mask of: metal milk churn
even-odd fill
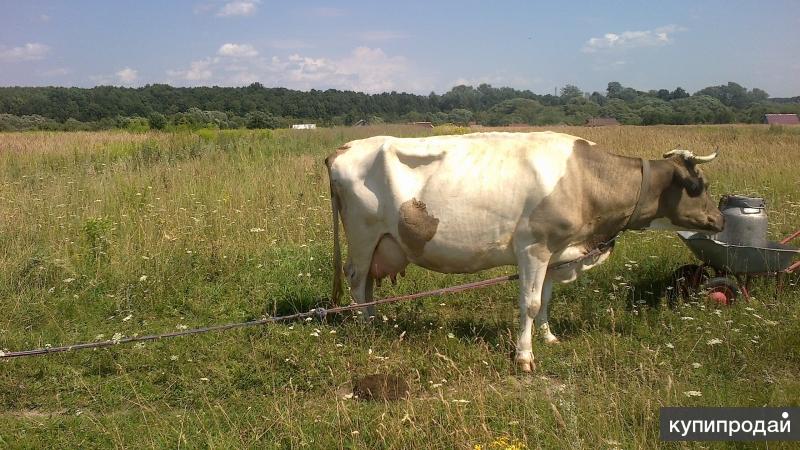
[[[725,195],[720,199],[719,208],[724,216],[725,222],[723,231],[717,234],[714,239],[730,244],[754,247],[767,247],[767,231],[768,221],[765,202],[763,198],[741,196],[737,195]]]

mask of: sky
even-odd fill
[[[772,1],[532,1],[356,1],[320,2],[256,0],[96,1],[0,0],[0,86],[67,86],[90,87],[98,85],[141,86],[160,82],[176,86],[244,86],[258,81],[265,86],[305,90],[334,88],[372,93],[383,92],[442,93],[459,84],[505,86],[546,94],[572,83],[587,92],[604,91],[610,80],[641,90],[682,87],[690,92],[731,81],[749,88],[759,87],[774,97],[800,96],[800,0]]]

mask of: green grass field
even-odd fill
[[[719,309],[699,299],[670,308],[660,294],[672,270],[695,259],[672,232],[626,232],[610,261],[571,284],[556,286],[550,324],[563,343],[550,347],[534,342],[538,371],[529,376],[517,373],[510,358],[517,328],[516,282],[472,292],[383,307],[373,324],[349,316],[332,318],[326,323],[302,322],[33,358],[0,360],[0,448],[585,448],[720,447],[726,444],[663,444],[658,441],[659,406],[799,406],[800,398],[800,290],[797,277],[778,295],[772,279],[754,283],[754,300]],[[458,128],[426,130],[387,126],[309,131],[211,131],[177,134],[107,132],[0,134],[0,349],[5,351],[155,333],[305,310],[328,302],[332,273],[332,234],[324,156],[346,141],[378,134],[411,136],[466,131]],[[749,126],[559,128],[625,154],[654,158],[679,145],[703,154],[719,146],[721,158],[705,167],[715,199],[724,193],[757,194],[768,199],[771,238],[778,239],[800,228],[800,130]],[[398,374],[411,384],[410,399],[389,402],[346,399],[351,379],[373,373]],[[377,297],[414,292],[515,272],[513,267],[468,276],[436,274],[412,267],[396,288],[385,282]],[[768,448],[792,448],[791,443],[771,443]]]

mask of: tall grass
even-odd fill
[[[503,448],[515,446],[554,448],[646,448],[658,445],[658,406],[800,405],[800,295],[795,285],[776,295],[774,281],[756,282],[754,301],[719,310],[699,300],[668,309],[660,295],[671,270],[693,258],[672,234],[647,232],[626,234],[610,261],[572,284],[557,287],[550,321],[564,342],[557,347],[534,346],[540,369],[532,376],[516,374],[510,358],[516,330],[515,284],[416,303],[383,307],[375,324],[339,317],[325,324],[301,323],[41,358],[2,361],[0,374],[0,447],[290,447]],[[18,349],[155,332],[307,309],[328,302],[331,273],[331,228],[324,156],[346,141],[373,135],[415,136],[469,131],[386,126],[305,131],[203,131],[196,133],[0,133],[0,349]],[[715,196],[730,192],[763,195],[768,201],[771,237],[778,238],[800,227],[800,132],[754,126],[558,128],[599,143],[617,153],[655,158],[677,146],[703,153],[719,147],[722,157],[706,167]],[[352,377],[378,372],[400,374],[413,386],[410,399],[391,403],[357,401],[344,395]],[[489,276],[440,275],[413,268],[397,287],[383,285],[377,296],[413,292]]]

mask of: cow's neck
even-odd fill
[[[641,229],[646,227],[657,218],[658,202],[664,187],[668,185],[673,175],[672,168],[669,162],[662,160],[649,160],[649,176],[644,181],[645,190],[642,190],[643,180],[642,159],[610,154],[603,158],[592,158],[592,170],[585,174],[594,187],[587,192],[593,211],[588,232],[596,239],[607,239],[627,229]],[[632,217],[635,211],[636,216]]]
[[[659,201],[665,188],[671,185],[671,182],[674,175],[674,166],[669,160],[649,160],[649,173],[647,179],[642,180],[642,174],[639,175],[639,179],[646,187],[638,198],[638,210],[636,216],[631,218],[630,222],[623,229],[642,229],[646,228],[655,220],[661,218],[658,214],[659,208]]]

